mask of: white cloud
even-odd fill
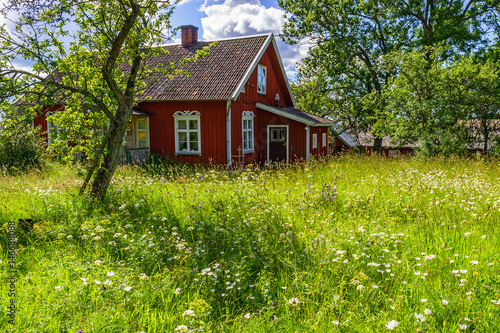
[[[227,0],[222,4],[203,5],[200,9],[208,16],[201,19],[203,30],[203,38],[210,40],[270,32],[279,33],[285,21],[283,16],[284,12],[280,9],[274,8],[267,8],[260,4],[260,0],[252,0],[248,1],[240,0]]]
[[[182,0],[176,5],[179,6],[180,6],[188,3],[192,1],[193,0]]]
[[[287,76],[293,80],[296,74],[296,64],[300,62],[304,58],[308,55],[310,45],[305,43],[301,44],[290,45],[285,43],[278,39],[277,40],[277,44]]]
[[[208,16],[201,19],[203,31],[203,38],[207,40],[216,40],[224,38],[234,37],[266,33],[272,32],[276,35],[281,33],[286,20],[282,9],[271,7],[266,7],[258,0],[226,0],[221,4],[214,4],[208,5],[206,0],[199,10],[203,12]],[[287,75],[292,79],[295,75],[294,68],[296,63],[306,56],[308,51],[308,46],[302,45],[289,45],[281,41],[277,37],[277,43]]]

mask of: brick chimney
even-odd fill
[[[191,25],[184,25],[186,26],[181,26],[181,46],[183,47],[187,47],[192,46],[197,43],[198,39],[198,27]]]

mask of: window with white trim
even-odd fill
[[[137,142],[137,148],[146,148],[148,147],[147,136],[147,118],[138,118],[136,121]]]
[[[317,134],[313,134],[312,139],[312,149],[316,149],[317,147]]]
[[[389,150],[388,152],[388,156],[391,157],[400,157],[401,155],[401,151],[399,150]]]
[[[324,133],[322,135],[322,147],[326,147],[327,145],[327,135],[328,134]]]
[[[197,111],[178,111],[174,113],[175,123],[175,136],[176,154],[201,154],[200,131],[200,113]]]
[[[254,113],[250,111],[244,111],[242,115],[242,129],[243,147],[243,151],[246,152],[253,152],[254,150]]]
[[[284,128],[275,128],[271,129],[271,135],[270,133],[271,139],[270,141],[276,142],[277,141],[286,141],[286,129]]]
[[[48,144],[49,146],[53,145],[56,140],[59,139],[61,134],[64,130],[65,129],[55,124],[51,121],[47,119],[47,128],[48,140]]]
[[[266,94],[266,83],[267,71],[267,67],[262,65],[258,65],[257,76],[257,92],[261,94]]]

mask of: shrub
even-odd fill
[[[45,163],[44,158],[45,150],[43,146],[43,142],[40,136],[40,128],[33,128],[28,124],[9,119],[2,121],[2,129],[0,133],[0,168],[3,174],[13,175],[14,174],[24,173],[32,169],[40,169],[44,167]]]

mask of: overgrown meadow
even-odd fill
[[[77,170],[54,165],[47,172],[0,179],[1,263],[2,269],[0,331],[15,330],[8,322],[7,243],[8,221],[30,218],[35,222],[33,230],[18,228],[16,329],[20,332],[387,332],[500,332],[500,236],[500,167],[498,163],[481,160],[453,160],[387,159],[348,156],[332,160],[282,168],[248,168],[243,172],[228,173],[217,169],[167,169],[153,173],[137,167],[123,167],[118,171],[106,202],[98,203],[76,194],[81,183]]]

